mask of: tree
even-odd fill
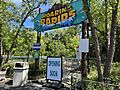
[[[68,28],[64,30],[56,30],[49,33],[45,33],[45,35],[43,37],[42,46],[42,50],[41,50],[43,55],[48,56],[55,56],[53,55],[58,56],[62,56],[75,57],[76,47],[78,46],[79,40],[78,34],[78,30],[75,28],[69,27],[71,28]]]
[[[106,30],[101,32],[102,31],[98,29],[94,26],[97,26],[98,28],[97,24],[100,24],[101,20],[97,21],[96,19],[96,22],[93,18],[91,14],[91,13],[88,8],[88,4],[86,0],[83,0],[84,4],[84,8],[86,13],[87,14],[91,29],[92,35],[94,40],[96,53],[97,63],[98,73],[98,77],[99,81],[102,81],[102,76],[103,78],[101,66],[100,48],[99,44],[100,46],[99,42],[100,38],[98,38],[97,30],[98,31],[100,32],[98,33],[103,33],[102,37],[103,36],[104,36],[106,41],[107,41],[108,52],[106,57],[108,58],[106,60],[105,58],[104,74],[103,72],[104,76],[104,77],[108,77],[110,74],[110,70],[114,55],[116,36],[117,20],[118,6],[119,0],[115,1],[111,1],[107,2],[106,0],[105,4],[105,16],[101,16],[104,15],[104,14],[100,13],[102,10],[97,13],[101,15],[100,17],[98,14],[97,18],[99,19],[99,18],[103,20],[104,20],[105,17],[105,21],[106,22],[102,21],[101,25],[98,26],[101,26],[106,25],[102,28],[100,29]],[[110,18],[111,16],[112,20],[109,19],[110,21],[108,24],[107,20],[108,22],[108,15],[106,13],[108,13],[108,4],[109,2],[112,6],[112,13],[110,17],[109,15]],[[108,34],[109,34],[110,31],[110,35],[107,35],[109,37],[106,37],[104,32],[107,31]],[[110,25],[111,23],[111,28],[106,27],[109,25]],[[101,1],[100,3],[102,3],[102,6],[104,2]],[[111,10],[109,10],[109,12],[110,14]],[[96,10],[95,14],[97,12]],[[110,30],[107,29],[112,29]],[[92,21],[94,20],[94,22]]]
[[[115,56],[113,60],[114,60],[115,63],[116,61],[119,62],[120,62],[120,46],[119,48],[120,42],[120,25],[117,25],[116,40],[116,43]],[[118,19],[120,20],[119,17]]]
[[[117,24],[117,20],[118,8],[119,0],[114,1],[116,2],[111,2],[112,8],[112,18],[111,25],[110,38],[110,44],[108,44],[109,46],[108,47],[107,58],[105,62],[104,70],[104,74],[103,72],[105,78],[106,76],[106,78],[110,75],[110,71],[114,56],[115,49],[116,39]]]
[[[98,81],[102,81],[103,77],[102,75],[101,62],[100,52],[100,48],[97,34],[94,23],[93,24],[93,19],[90,12],[88,7],[88,3],[87,0],[83,0],[84,6],[85,11],[88,18],[91,29],[91,31],[94,41],[95,50],[96,54],[96,58],[97,62],[96,61],[98,72]]]
[[[22,2],[22,6],[20,11],[22,12],[18,12],[15,14],[16,13],[12,10],[15,15],[17,15],[15,16],[19,18],[15,18],[15,20],[18,26],[17,25],[17,30],[12,40],[12,42],[8,51],[6,60],[5,60],[4,64],[8,62],[9,58],[9,56],[12,52],[14,45],[15,47],[16,39],[17,39],[19,34],[21,30],[24,25],[24,23],[28,17],[32,16],[34,13],[33,13],[38,7],[39,9],[39,7],[42,2],[38,2],[40,1],[36,2],[32,0],[30,1],[26,0],[26,1],[23,0]],[[19,8],[18,9],[19,11]]]
[[[19,56],[26,56],[31,49],[33,44],[35,41],[36,40],[35,35],[37,33],[33,32],[32,28],[31,30],[26,28],[22,28],[22,30],[19,34],[18,38],[16,39],[16,43],[13,49],[12,54],[12,55]]]
[[[3,60],[2,55],[2,54],[4,51],[5,43],[4,45],[5,41],[3,40],[9,40],[8,34],[9,36],[11,32],[9,31],[11,31],[10,27],[9,23],[10,25],[10,20],[12,20],[14,16],[14,14],[8,10],[8,8],[12,8],[16,9],[16,8],[15,4],[12,3],[8,1],[1,0],[0,5],[0,26],[1,24],[0,29],[0,34],[1,36],[0,41],[1,39],[0,45],[1,43],[0,48],[2,48],[3,46],[3,51],[0,49],[1,54],[0,57],[0,68],[1,68]],[[8,46],[7,44],[6,46]],[[11,26],[12,28],[12,25]]]

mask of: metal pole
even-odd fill
[[[39,57],[37,58],[35,58],[35,75],[37,76],[38,75],[39,65]],[[37,42],[35,43],[40,43],[41,37],[41,30],[39,33],[37,30]],[[43,11],[41,10],[43,9],[39,8],[39,14]]]
[[[37,72],[39,69],[39,57],[37,58],[35,58],[35,69],[36,73],[35,71],[36,75],[38,75],[38,72]],[[41,36],[41,32],[37,32],[37,43],[40,43]]]

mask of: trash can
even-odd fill
[[[13,86],[22,86],[26,84],[27,83],[28,75],[29,66],[28,62],[16,62],[14,63],[14,67],[13,80]]]

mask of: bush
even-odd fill
[[[30,62],[29,65],[30,69],[29,67],[29,79],[34,79],[36,77],[34,76],[45,77],[46,71],[46,63],[40,62],[39,67],[39,69],[37,71],[35,68],[35,62]]]
[[[1,68],[6,69],[8,67],[7,73],[6,76],[10,78],[14,77],[13,76],[13,69],[14,65],[12,63],[8,63],[2,66],[4,67]]]
[[[117,63],[113,63],[112,65],[110,78],[112,83],[117,84],[119,83],[120,79],[120,63],[116,62]]]
[[[33,75],[34,77],[37,71],[37,76],[40,76],[45,77],[46,71],[46,60],[42,60],[39,65],[39,70],[35,70],[35,65],[34,67],[35,63],[33,60],[33,62],[29,62],[29,71],[28,75],[32,77]],[[14,66],[12,62],[8,62],[7,64],[3,65],[2,69],[4,70],[8,67],[7,73],[6,76],[10,78],[14,77],[13,76],[13,68]]]

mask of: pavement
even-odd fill
[[[63,86],[65,85],[61,83],[61,84],[57,82],[54,82],[50,83],[52,82],[46,83],[45,80],[41,82],[39,81],[41,80],[35,80],[37,81],[33,80],[28,80],[29,82],[23,86],[14,87],[11,82],[12,80],[9,81],[9,80],[5,81],[1,81],[0,84],[0,90],[70,90],[70,88],[66,87]],[[2,83],[3,82],[5,83]]]
[[[79,67],[79,66],[77,62],[69,61],[64,61],[63,64],[63,74],[62,83],[59,83],[55,81],[51,81],[48,83],[46,83],[46,79],[44,78],[43,78],[36,80],[28,80],[27,84],[23,86],[17,87],[13,87],[12,83],[12,79],[10,78],[6,78],[6,80],[0,81],[0,90],[71,90],[71,88],[73,84],[73,82],[76,82],[81,79],[81,75],[79,70],[76,69]]]

